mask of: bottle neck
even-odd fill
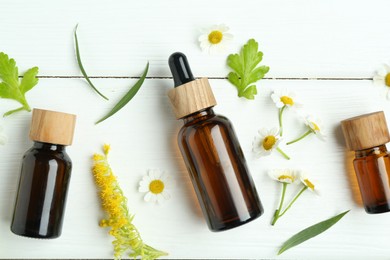
[[[183,118],[182,118],[185,124],[192,122],[194,122],[198,121],[203,120],[211,116],[215,116],[215,114],[212,108],[213,107],[209,107],[209,108],[204,109],[197,112],[189,115]]]
[[[47,151],[55,151],[60,152],[65,151],[65,147],[67,146],[54,144],[41,142],[37,141],[34,141],[33,148],[34,148]]]
[[[376,147],[360,150],[355,151],[355,157],[358,158],[364,157],[372,155],[377,155],[387,153],[387,149],[385,145],[384,144]]]

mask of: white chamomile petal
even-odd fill
[[[375,75],[373,78],[373,82],[375,86],[384,86],[385,78],[383,76]]]
[[[171,198],[171,196],[169,192],[166,191],[161,194],[165,200],[167,200]]]
[[[151,192],[147,192],[144,197],[144,199],[146,202],[150,202],[151,201],[153,196]]]
[[[387,91],[386,96],[387,100],[390,100],[390,87]]]
[[[148,186],[150,182],[141,181],[139,184],[139,185],[138,191],[141,192],[145,192],[149,191],[149,187]]]
[[[279,129],[275,127],[273,128],[269,131],[268,135],[278,136],[279,134]]]
[[[159,204],[163,204],[165,199],[163,195],[161,194],[157,194],[156,196],[156,200]]]
[[[381,68],[376,71],[376,74],[379,76],[383,77],[383,78],[387,75],[388,71],[385,66]]]

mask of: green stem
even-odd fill
[[[24,107],[21,107],[17,109],[11,110],[3,114],[3,117],[5,117],[17,112],[24,110],[31,111],[31,109],[29,110],[25,109],[27,108],[23,106]]]
[[[279,213],[282,209],[283,204],[285,196],[286,190],[288,183],[283,182],[283,185],[281,198],[280,203],[278,208],[275,212],[273,220],[271,224],[271,225],[275,225],[276,221],[278,220],[280,216]]]
[[[294,198],[286,208],[279,216],[280,217],[284,215],[289,208],[291,208],[291,207],[294,203],[300,196],[308,187],[306,186],[304,186],[301,190]]]
[[[282,155],[283,155],[284,158],[288,160],[290,160],[290,157],[278,147],[279,148],[276,148],[277,151]]]
[[[287,143],[287,145],[289,145],[299,141],[307,136],[312,133],[314,132],[310,129],[309,131],[308,129],[308,131],[298,138]]]
[[[282,115],[284,111],[284,110],[286,107],[286,105],[283,106],[283,107],[279,109],[279,122],[280,132],[280,136],[284,135],[283,134],[283,128]]]

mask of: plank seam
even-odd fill
[[[314,80],[323,81],[371,81],[372,79],[373,78],[368,78],[346,77],[274,77],[270,78],[265,76],[264,80],[299,80],[316,81]],[[94,79],[140,79],[140,77],[122,76],[89,76],[89,78]],[[37,76],[37,78],[42,79],[81,79],[85,77],[81,76]],[[170,77],[146,77],[146,79],[154,79],[158,80],[167,79],[171,80],[174,78]],[[208,77],[209,79],[214,80],[227,80],[227,77]],[[20,75],[19,78],[23,78]],[[199,79],[200,77],[196,78]]]

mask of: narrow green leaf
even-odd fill
[[[136,83],[121,99],[112,109],[110,112],[95,123],[96,124],[97,124],[105,120],[113,115],[126,105],[136,94],[141,87],[146,77],[149,67],[149,62],[148,62],[142,76],[140,78]]]
[[[82,74],[91,87],[102,97],[107,100],[109,99],[101,93],[93,84],[89,78],[82,64],[79,47],[77,35],[77,31],[78,25],[76,25],[74,33],[75,43],[76,52],[76,56],[80,71],[82,72]]]
[[[348,210],[338,215],[324,221],[320,222],[305,229],[296,234],[289,239],[283,244],[278,253],[278,255],[282,254],[283,252],[312,238],[322,233],[331,227],[335,224],[345,215],[350,211]]]

